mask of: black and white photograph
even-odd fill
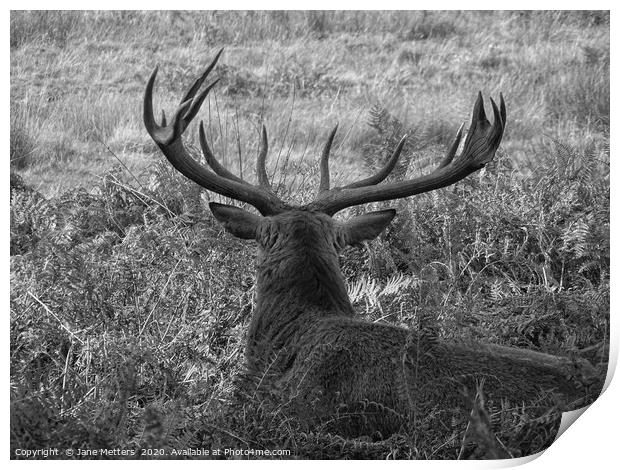
[[[553,445],[569,415],[591,406],[607,386],[616,361],[610,357],[610,10],[252,10],[10,10],[10,290],[9,294],[10,460],[514,460],[538,455]]]

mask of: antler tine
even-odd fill
[[[193,99],[196,93],[200,88],[208,76],[215,66],[223,52],[224,48],[221,48],[215,56],[211,63],[207,67],[201,76],[197,78],[193,84],[184,96],[181,101],[182,103],[188,100]]]
[[[263,124],[262,128],[260,148],[257,160],[257,173],[259,184],[259,186],[270,191],[272,191],[271,185],[269,181],[265,166],[268,149],[268,141],[266,128]]]
[[[488,120],[485,113],[481,91],[479,93],[475,105],[469,130],[463,146],[463,150],[460,159],[468,159],[468,163],[472,167],[474,171],[483,167],[487,163],[492,160],[499,145],[503,134],[504,127],[501,113],[492,99],[490,100],[493,108],[494,116],[494,121],[492,125]]]
[[[506,121],[506,108],[503,96],[503,95],[500,91],[500,115],[502,119],[502,124],[505,129]]]
[[[470,158],[470,164],[475,165],[477,169],[481,168],[493,158],[495,152],[488,153],[496,141],[499,145],[497,138],[497,130],[501,131],[499,135],[501,140],[502,125],[501,118],[499,120],[496,112],[493,127],[488,120],[484,109],[482,93],[479,91],[474,108],[470,125],[460,158]],[[480,157],[487,154],[488,160]]]
[[[482,93],[483,92],[479,91],[477,97],[474,107],[473,113],[472,117],[480,121],[488,121],[485,111],[484,106]]]
[[[199,129],[200,143],[207,162],[213,171],[199,163],[190,156],[182,140],[182,135],[191,121],[196,115],[209,92],[217,82],[217,79],[198,94],[200,88],[215,65],[222,52],[220,50],[204,72],[189,89],[175,113],[171,123],[166,123],[165,114],[162,114],[162,125],[157,125],[153,113],[153,86],[159,68],[155,68],[147,83],[143,103],[143,119],[147,131],[173,166],[185,176],[207,189],[224,196],[246,202],[254,206],[264,215],[271,215],[279,213],[287,207],[285,203],[272,194],[262,188],[252,186],[227,170],[217,162],[207,143],[203,123]]]
[[[158,66],[156,66],[150,76],[146,86],[144,98],[143,103],[143,120],[148,133],[152,135],[155,130],[159,127],[156,122],[154,116],[153,110],[153,106],[152,93],[154,84],[158,71]],[[164,122],[162,125],[163,126],[167,125]]]
[[[356,188],[375,185],[381,182],[387,178],[393,170],[397,163],[405,143],[408,136],[406,135],[402,137],[393,153],[382,169],[377,174],[362,180],[346,185],[342,189]]]
[[[492,98],[490,98],[494,116],[494,120],[492,128],[492,132],[490,138],[491,142],[490,142],[492,146],[498,145],[502,135],[504,126],[502,120],[498,106],[496,104]]]
[[[203,121],[201,121],[199,125],[199,140],[202,151],[203,154],[207,163],[216,174],[220,176],[237,182],[241,184],[248,185],[248,183],[222,166],[218,161],[212,152],[207,142]]]
[[[457,134],[454,141],[443,160],[435,170],[428,174],[406,181],[392,182],[381,185],[359,185],[355,184],[323,192],[309,207],[314,210],[320,211],[332,215],[345,208],[365,203],[402,198],[430,191],[453,184],[486,165],[494,157],[502,138],[505,126],[506,116],[506,109],[502,94],[499,107],[491,100],[494,116],[494,121],[492,125],[488,120],[485,112],[481,93],[479,93],[473,109],[471,123],[460,155],[456,156],[456,152],[461,141],[463,131],[462,125]]]
[[[191,101],[191,105],[189,109],[183,118],[184,123],[186,127],[197,114],[206,97],[211,90],[219,81],[219,79],[217,79],[209,85],[198,95],[194,97]]]
[[[330,184],[329,162],[329,158],[332,144],[336,134],[338,127],[337,123],[331,132],[325,145],[323,149],[320,161],[320,175],[321,173],[319,188],[319,194],[329,190]]]
[[[462,123],[456,135],[453,143],[447,153],[445,157],[436,169],[442,168],[450,164],[453,160],[457,150],[462,138],[462,134],[464,127],[464,123]]]

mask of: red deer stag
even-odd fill
[[[257,241],[259,249],[256,307],[251,320],[246,351],[248,369],[264,389],[277,392],[282,402],[311,422],[332,422],[340,433],[351,436],[381,432],[384,436],[400,429],[415,413],[464,405],[464,389],[484,380],[484,389],[489,398],[521,402],[551,391],[568,407],[578,405],[587,395],[587,382],[593,371],[589,364],[532,351],[487,344],[455,343],[430,335],[386,324],[372,323],[358,319],[349,299],[337,255],[343,247],[377,237],[395,217],[395,209],[367,213],[344,222],[335,221],[332,216],[343,209],[365,203],[403,198],[451,185],[480,169],[493,159],[502,138],[506,121],[506,108],[501,94],[499,106],[491,99],[494,118],[492,125],[486,118],[481,93],[477,98],[461,154],[457,154],[463,131],[462,125],[443,161],[430,173],[410,180],[380,184],[394,168],[404,145],[404,137],[383,168],[375,175],[342,187],[330,188],[328,160],[336,129],[332,131],[323,150],[320,162],[320,182],[316,199],[305,206],[293,206],[278,198],[271,187],[265,168],[268,147],[266,130],[263,126],[257,166],[258,185],[252,185],[228,171],[218,162],[207,143],[202,121],[199,128],[200,144],[209,169],[192,158],[183,144],[182,135],[217,80],[200,90],[221,54],[221,50],[184,96],[170,124],[163,115],[161,125],[154,119],[152,97],[157,68],[152,74],[146,87],[143,112],[146,129],[171,164],[182,174],[210,191],[250,204],[261,213],[256,215],[236,207],[213,202],[209,204],[212,213],[228,232],[237,237]]]

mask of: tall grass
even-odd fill
[[[24,141],[45,142],[30,153],[25,178],[38,184],[37,175],[50,170],[46,147],[71,146],[77,151],[65,153],[71,159],[80,158],[80,165],[97,172],[103,163],[101,139],[138,171],[148,165],[139,157],[146,140],[140,119],[140,103],[145,81],[155,64],[160,65],[156,105],[171,110],[185,86],[219,47],[227,46],[217,72],[222,80],[211,108],[245,123],[243,140],[255,139],[252,129],[264,120],[274,139],[298,135],[292,156],[320,147],[324,133],[338,121],[349,137],[341,146],[342,161],[354,161],[369,139],[364,117],[374,105],[382,106],[439,142],[447,142],[469,112],[477,90],[493,95],[503,91],[510,108],[511,123],[505,146],[515,160],[526,163],[537,158],[542,134],[582,148],[592,143],[604,149],[609,133],[609,18],[606,12],[290,12],[14,12],[11,16],[11,81],[12,107],[22,109],[24,124],[14,123]],[[294,93],[294,127],[282,110],[289,108]],[[44,184],[44,192],[57,193],[63,189]]]

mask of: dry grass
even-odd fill
[[[517,163],[535,162],[543,155],[545,135],[582,149],[593,143],[602,153],[607,146],[609,130],[609,17],[600,13],[423,12],[338,12],[331,14],[300,12],[168,12],[164,13],[102,12],[13,12],[11,19],[11,89],[13,122],[21,121],[15,139],[30,141],[37,151],[24,150],[29,162],[25,180],[37,184],[41,173],[48,173],[56,162],[80,157],[84,168],[111,167],[116,161],[105,151],[99,140],[106,142],[121,158],[130,158],[136,170],[146,167],[148,160],[128,157],[132,154],[142,154],[148,142],[140,119],[140,103],[145,81],[156,63],[161,67],[157,91],[158,105],[171,110],[184,86],[221,46],[227,47],[218,72],[223,81],[202,116],[211,120],[216,112],[228,141],[238,118],[244,145],[255,146],[257,124],[264,119],[273,140],[273,148],[290,148],[296,158],[307,148],[316,153],[329,129],[337,121],[348,136],[338,147],[340,160],[358,162],[360,148],[372,137],[364,123],[369,109],[377,104],[387,108],[398,118],[446,141],[467,117],[478,89],[493,97],[503,90],[510,110],[505,149]],[[54,195],[66,187],[59,177],[56,184],[46,183],[41,190]]]

